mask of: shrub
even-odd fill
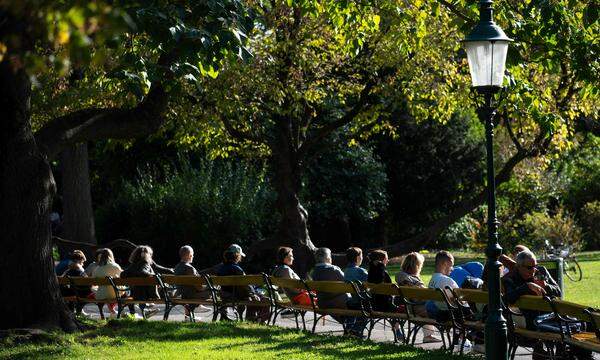
[[[581,220],[583,228],[584,237],[586,244],[586,249],[591,250],[595,250],[600,249],[600,201],[594,201],[585,204],[581,211]]]
[[[563,244],[567,244],[573,246],[575,250],[580,249],[582,245],[582,231],[575,219],[571,214],[562,208],[558,208],[555,214],[550,214],[546,212],[533,212],[526,215],[520,222],[520,239],[515,239],[519,243],[525,244],[534,248],[542,248],[545,240],[548,240],[551,245],[556,246]]]
[[[203,160],[195,168],[185,161],[178,171],[173,167],[139,170],[138,181],[126,182],[113,199],[96,211],[99,237],[107,241],[116,238],[126,238],[138,244],[147,244],[153,247],[160,263],[171,264],[178,261],[177,251],[180,246],[190,243],[196,250],[196,264],[203,267],[217,263],[225,246],[231,242],[245,246],[269,236],[276,220],[272,208],[274,197],[266,179],[264,167],[255,167],[247,163]]]

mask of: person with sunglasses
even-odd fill
[[[561,290],[556,282],[551,276],[546,268],[542,266],[538,266],[535,255],[528,249],[517,254],[515,259],[516,263],[514,270],[510,272],[502,278],[502,284],[504,288],[506,301],[510,304],[516,303],[521,296],[526,295],[557,297],[561,296]],[[522,310],[523,317],[525,321],[525,327],[529,330],[538,330],[535,322],[536,318],[547,313],[535,310]],[[533,359],[544,358],[546,354],[541,343],[537,342],[533,346]],[[519,321],[516,321],[516,325],[519,326]]]

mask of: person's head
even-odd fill
[[[329,248],[321,247],[323,248],[318,248],[315,253],[315,259],[316,263],[324,263],[331,264],[332,260],[331,254],[331,250]]]
[[[357,247],[351,247],[347,249],[346,253],[346,257],[349,264],[353,264],[357,266],[360,266],[363,260],[363,256],[362,249],[361,249]]]
[[[239,263],[245,255],[242,250],[241,246],[240,246],[236,244],[231,244],[225,251],[223,257],[225,262],[230,263]]]
[[[450,252],[446,251],[439,251],[435,257],[435,270],[437,273],[441,273],[448,276],[451,272],[454,264],[454,257]]]
[[[142,261],[152,265],[152,261],[153,251],[151,247],[145,245],[141,245],[141,246],[136,247],[132,252],[129,258],[129,262],[133,264]]]
[[[424,256],[416,252],[411,252],[405,256],[403,260],[401,265],[401,269],[408,274],[412,275],[419,276],[423,266],[424,262]]]
[[[105,249],[99,248],[101,249],[97,249],[94,254],[94,261],[97,263],[99,263],[101,251]]]
[[[84,254],[81,250],[75,250],[70,254],[69,258],[72,263],[82,265],[85,263],[86,259],[85,255]]]
[[[515,261],[516,261],[516,267],[519,274],[523,279],[528,280],[533,278],[535,273],[535,269],[537,265],[537,261],[535,256],[530,250],[526,250],[517,254]]]
[[[278,248],[277,253],[277,262],[278,264],[291,266],[293,263],[294,258],[293,255],[293,249],[289,247],[283,247],[283,246]]]
[[[114,257],[114,255],[111,249],[107,248],[104,248],[99,250],[98,261],[98,265],[101,266],[105,265],[109,263],[113,263],[115,262]]]
[[[382,250],[373,250],[369,255],[369,259],[371,263],[377,262],[377,261],[382,263],[387,266],[388,260],[388,255],[386,251]]]
[[[520,252],[527,251],[531,251],[527,246],[518,244],[520,245],[516,245],[513,251],[513,258],[517,259],[516,258],[516,257]]]
[[[193,262],[194,252],[192,247],[188,245],[183,245],[179,250],[179,254],[181,262],[189,263]]]

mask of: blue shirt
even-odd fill
[[[344,269],[344,280],[347,281],[357,281],[366,282],[368,277],[368,273],[365,269],[360,267],[355,264],[350,264],[349,266]]]

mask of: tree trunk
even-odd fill
[[[92,204],[89,175],[87,143],[79,143],[62,151],[60,158],[62,177],[62,190],[64,237],[69,240],[92,244],[97,244],[95,233],[94,216],[92,208]]]
[[[55,190],[54,180],[47,160],[40,154],[30,127],[30,105],[31,87],[27,73],[22,69],[14,69],[7,56],[0,64],[0,108],[3,113],[0,117],[0,215],[0,242],[4,256],[0,264],[0,312],[2,316],[0,328],[59,328],[70,330],[77,328],[74,319],[62,299],[54,272],[51,252],[49,215],[51,207],[51,200]]]

